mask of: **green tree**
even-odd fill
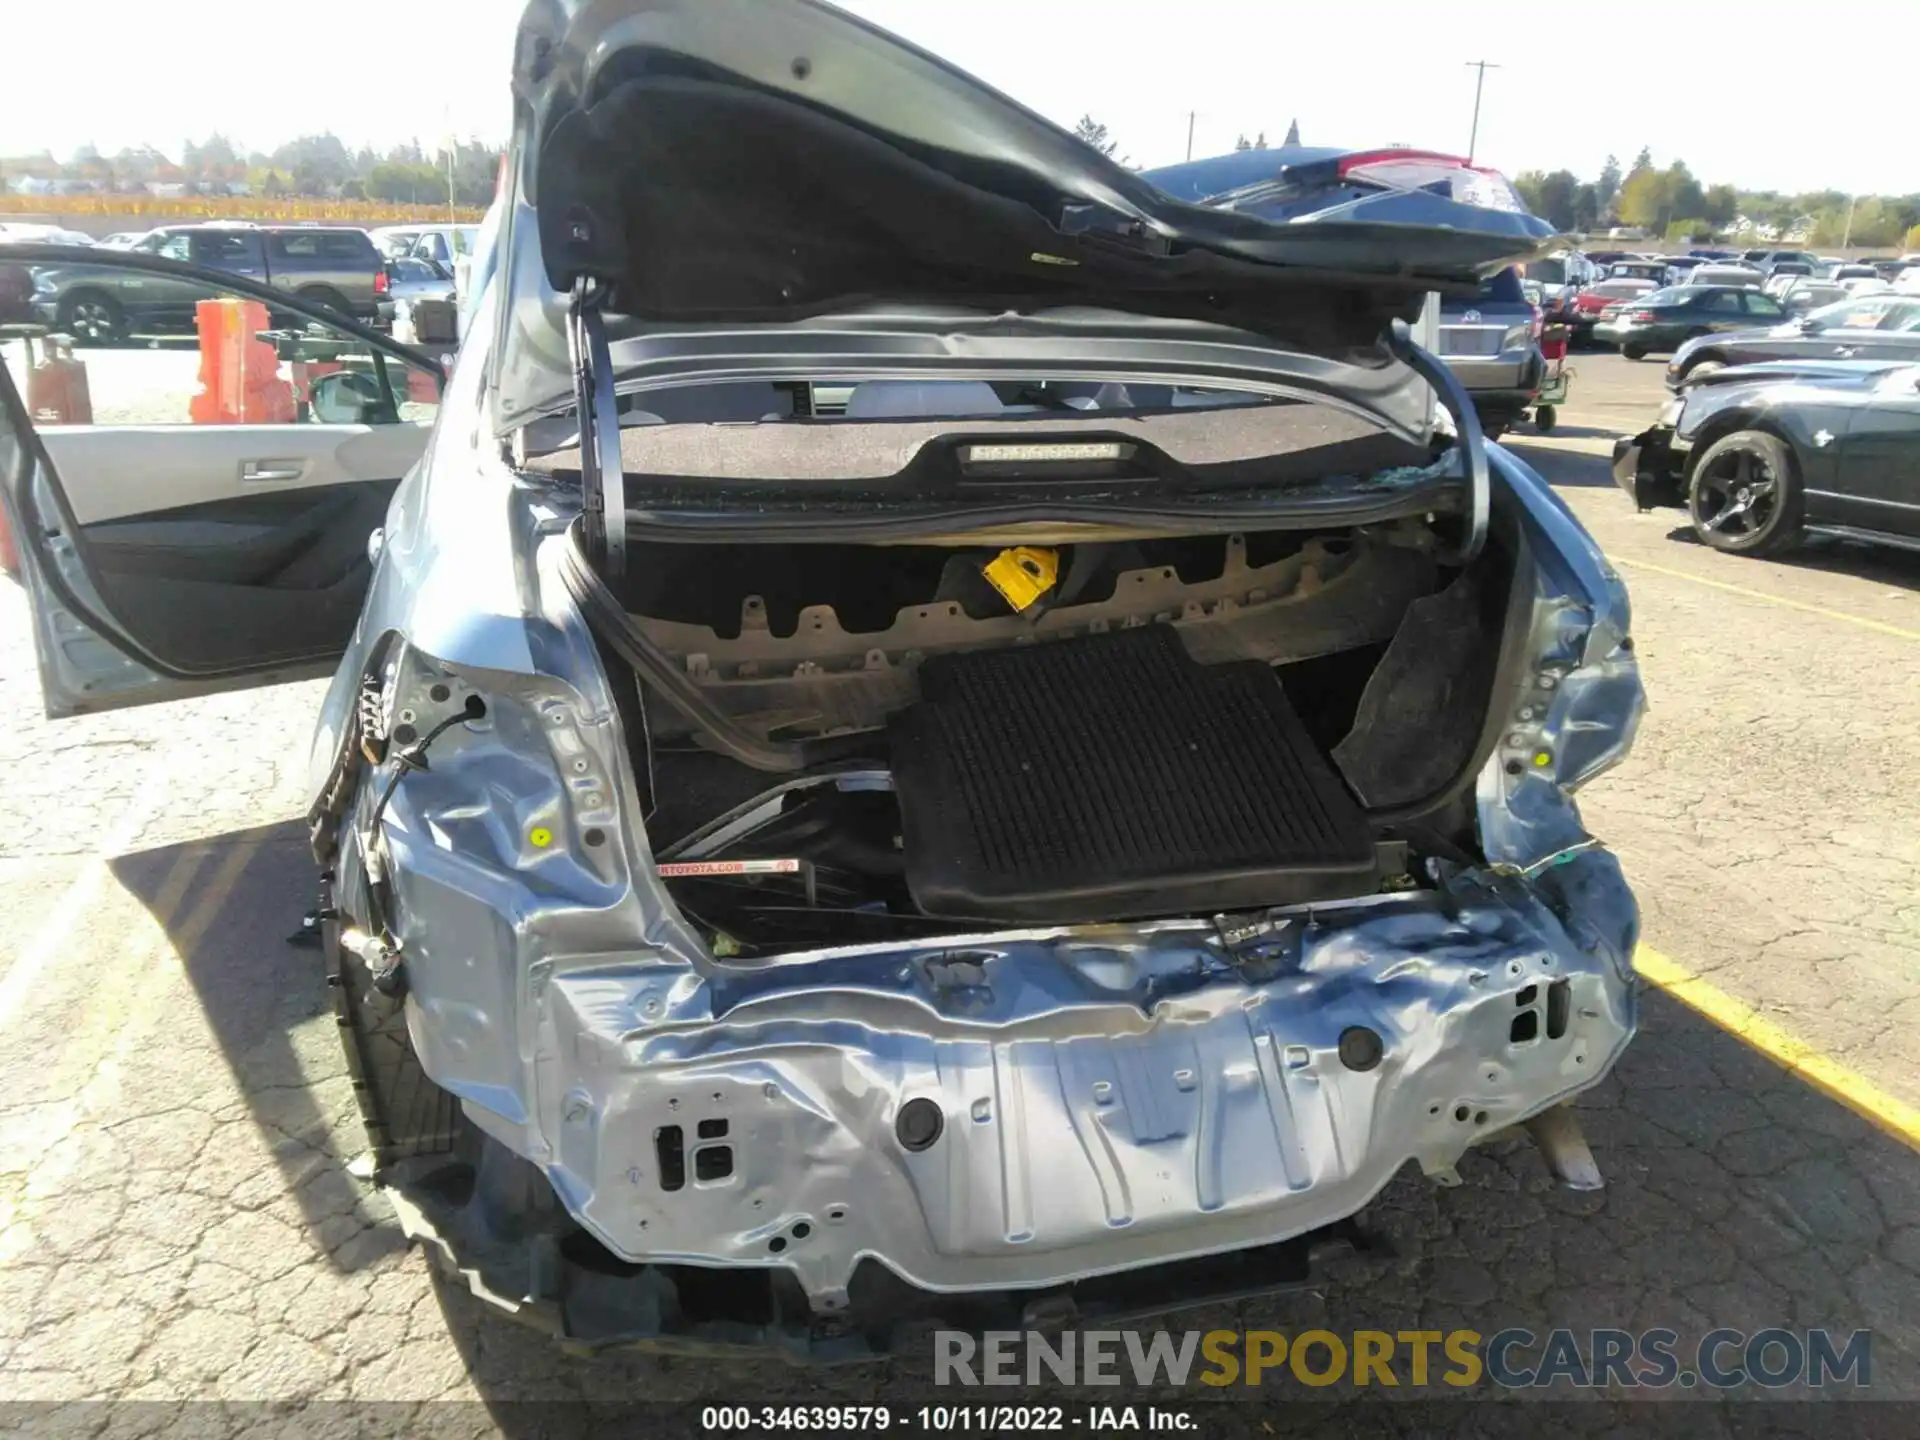
[[[1603,208],[1598,195],[1598,185],[1591,183],[1584,183],[1576,188],[1573,205],[1574,215],[1573,231],[1590,232],[1599,226]]]
[[[1705,214],[1705,192],[1683,161],[1676,160],[1663,175],[1663,207],[1665,216],[1670,224],[1673,217],[1697,217]]]
[[[1791,199],[1771,191],[1740,192],[1738,199],[1739,213],[1744,214],[1755,226],[1780,227],[1790,222],[1796,214]]]
[[[1594,185],[1598,217],[1610,214],[1622,182],[1622,171],[1616,156],[1609,154]]]
[[[424,162],[399,162],[388,159],[375,166],[364,183],[369,199],[394,203],[429,203],[445,200],[445,178]]]
[[[1567,231],[1577,228],[1576,193],[1581,187],[1577,177],[1565,169],[1547,173],[1525,172],[1513,182],[1532,213],[1550,221],[1558,230]]]
[[[1739,212],[1739,202],[1737,192],[1733,186],[1725,184],[1710,186],[1705,192],[1702,216],[1716,226],[1721,227],[1731,224]]]
[[[1636,164],[1623,181],[1615,206],[1621,221],[1630,226],[1651,227],[1659,225],[1668,202],[1666,175],[1653,169],[1650,162]]]
[[[1074,127],[1073,132],[1077,138],[1104,156],[1111,157],[1117,148],[1117,142],[1110,135],[1108,127],[1092,118],[1090,114],[1083,114]]]
[[[1890,246],[1898,243],[1902,233],[1899,216],[1894,207],[1878,197],[1865,197],[1851,203],[1851,216],[1847,205],[1821,209],[1817,217],[1810,243],[1825,248],[1847,246],[1870,247]]]
[[[289,175],[295,193],[312,196],[332,194],[353,174],[353,158],[341,140],[329,132],[318,135],[301,136],[277,148],[270,156],[272,167]]]

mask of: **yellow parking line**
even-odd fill
[[[1920,632],[1836,610],[1696,575],[1685,571],[1635,559],[1629,559],[1608,555],[1609,560],[1613,565],[1645,570],[1673,578],[1684,580],[1736,595],[1849,623],[1901,639],[1920,640]]]
[[[1920,1150],[1920,1110],[1887,1093],[1858,1072],[1830,1058],[1757,1013],[1751,1006],[1695,975],[1661,953],[1643,944],[1637,948],[1633,962],[1640,976],[1710,1020],[1831,1099],[1843,1105],[1914,1149]]]

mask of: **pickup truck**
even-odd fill
[[[381,317],[390,282],[381,257],[365,231],[346,227],[203,224],[157,229],[131,248],[245,276],[371,324]],[[32,302],[38,319],[82,344],[101,345],[119,343],[131,335],[192,328],[196,303],[208,295],[203,285],[132,270],[78,265],[37,269]]]

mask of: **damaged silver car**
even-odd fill
[[[336,670],[312,749],[312,829],[328,961],[380,1171],[407,1224],[485,1297],[577,1344],[762,1344],[814,1355],[867,1353],[901,1323],[1056,1324],[1291,1283],[1409,1161],[1444,1185],[1470,1145],[1531,1120],[1564,1170],[1581,1150],[1561,1104],[1605,1075],[1633,1034],[1636,907],[1616,862],[1584,831],[1573,792],[1627,753],[1642,706],[1624,586],[1543,480],[1482,437],[1469,402],[1413,333],[1429,292],[1458,295],[1552,242],[1494,175],[1424,152],[1274,151],[1270,177],[1199,201],[1125,169],[940,61],[812,0],[539,0],[516,43],[514,139],[459,356],[404,477],[346,470],[303,511],[337,564],[220,565],[258,530],[266,449],[235,468],[240,427],[176,427],[206,458],[192,513],[92,518],[69,502],[88,447],[32,428],[9,386],[0,449],[55,715]],[[397,411],[333,415],[341,453],[405,456]],[[367,336],[381,396],[386,370],[432,360]]]

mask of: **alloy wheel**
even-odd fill
[[[1767,459],[1748,450],[1733,450],[1715,458],[1696,476],[1694,510],[1702,529],[1737,538],[1753,536],[1764,530],[1774,515],[1779,481]]]
[[[93,343],[101,343],[112,339],[116,332],[114,315],[102,301],[82,299],[71,308],[68,328],[77,339]]]

